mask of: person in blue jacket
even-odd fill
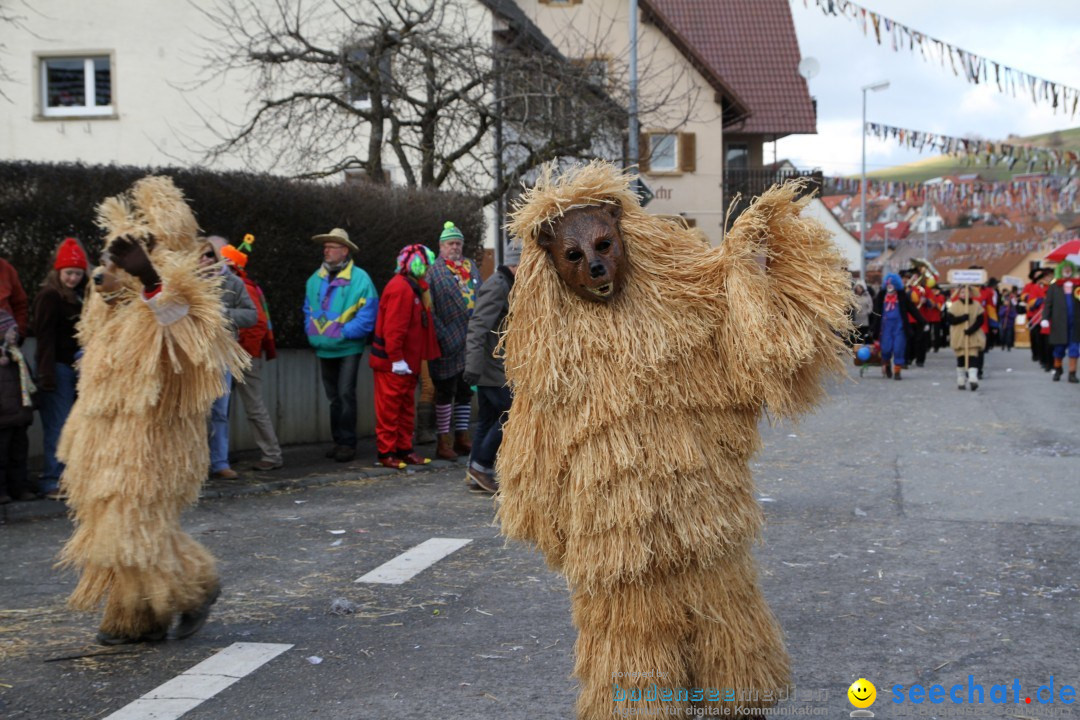
[[[378,294],[368,274],[354,264],[350,255],[358,250],[344,229],[336,228],[329,232],[312,237],[312,241],[323,246],[323,265],[307,281],[304,308],[305,332],[319,359],[325,392],[330,403],[331,429],[334,445],[325,456],[342,463],[354,460],[357,441],[357,409],[356,386],[361,357],[374,331],[378,308]]]
[[[882,367],[883,375],[900,380],[905,361],[911,325],[921,327],[927,323],[912,302],[899,275],[891,272],[886,277],[882,287],[875,300],[874,311],[874,338],[880,341]],[[912,324],[906,320],[909,315],[916,321]]]

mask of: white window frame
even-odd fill
[[[35,55],[38,66],[38,83],[39,117],[51,119],[101,117],[116,117],[116,67],[114,53],[110,51],[95,51],[81,52],[72,52],[44,53]],[[55,60],[82,60],[84,72],[84,97],[89,104],[80,106],[52,107],[48,106],[48,62]],[[105,59],[109,62],[110,105],[96,105],[96,85],[94,69],[95,59]]]
[[[679,132],[649,132],[647,135],[649,143],[649,173],[676,173],[680,171],[679,140]],[[657,156],[654,151],[655,146],[654,138],[671,137],[673,142],[672,147],[672,163],[670,167],[666,166],[662,167],[657,165]]]
[[[366,97],[359,99],[353,97],[358,85],[362,85],[363,81],[350,72],[348,65],[352,53],[360,51],[370,56],[370,46],[362,44],[358,44],[347,47],[343,52],[343,66],[346,97],[347,102],[354,108],[360,110],[366,110],[372,108],[371,91],[370,87],[362,88]],[[392,66],[392,61],[390,57],[384,57],[385,67],[380,67],[379,72],[386,75],[387,80],[391,80]]]

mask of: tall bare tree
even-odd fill
[[[4,57],[8,51],[7,45],[2,39],[17,31],[29,32],[26,12],[30,9],[24,0],[0,0],[0,49],[0,97],[12,103],[11,98],[4,89],[4,85],[13,81],[13,77],[9,71]]]
[[[247,79],[250,102],[239,117],[221,114],[205,118],[218,140],[202,148],[210,161],[226,156],[240,156],[249,167],[312,178],[356,170],[374,182],[385,182],[391,167],[407,185],[470,191],[494,202],[535,166],[555,158],[622,157],[626,123],[624,86],[612,73],[598,78],[596,68],[564,57],[509,0],[219,0],[200,9],[213,29],[205,38],[208,45],[203,83],[215,75],[241,73]],[[653,98],[646,106],[671,106],[671,96]],[[499,18],[493,29],[488,12]]]

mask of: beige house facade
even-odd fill
[[[768,187],[777,174],[766,168],[763,145],[788,134],[816,132],[816,114],[804,80],[797,73],[800,56],[787,0],[741,0],[729,2],[700,2],[696,0],[640,0],[638,31],[640,126],[638,169],[654,195],[649,211],[683,217],[689,225],[699,227],[714,244],[722,240],[728,206],[736,192],[753,196]],[[629,4],[623,0],[519,0],[518,4],[567,57],[605,73],[616,83],[627,83],[629,50]]]

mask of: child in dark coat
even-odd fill
[[[36,389],[31,378],[27,364],[18,347],[19,335],[15,320],[10,313],[0,310],[0,336],[3,340],[0,350],[0,479],[0,504],[6,504],[13,500],[24,501],[35,499],[36,495],[30,488],[27,466],[28,444],[27,430],[33,420],[33,407],[31,397]]]

